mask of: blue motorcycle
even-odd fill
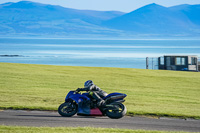
[[[96,99],[92,98],[89,94],[89,92],[83,93],[76,91],[70,91],[67,95],[65,99],[65,102],[60,105],[58,109],[58,113],[62,116],[66,117],[70,117],[76,114],[78,115],[97,116],[107,116],[110,118],[117,119],[121,118],[125,115],[127,111],[126,106],[122,104],[125,100],[123,99],[127,96],[126,94],[118,93],[112,93],[103,98],[105,102],[105,105],[100,107],[97,107],[97,103]]]

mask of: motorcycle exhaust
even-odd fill
[[[118,100],[114,102],[120,102],[121,103],[125,102],[125,100]]]
[[[120,99],[122,99],[127,96],[124,94],[120,95],[112,96],[105,100],[106,101],[115,100]]]

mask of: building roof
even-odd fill
[[[177,57],[197,57],[198,59],[198,56],[196,55],[163,55],[166,56],[170,56],[174,57],[172,56]]]

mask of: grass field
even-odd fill
[[[0,109],[26,109],[49,110],[57,110],[59,104],[63,103],[66,95],[70,90],[74,90],[79,87],[83,87],[84,82],[89,79],[93,80],[95,84],[104,90],[109,93],[114,92],[126,93],[128,95],[125,104],[127,107],[129,114],[138,115],[172,116],[175,117],[187,117],[200,119],[200,73],[194,72],[187,72],[151,70],[120,68],[87,67],[63,66],[40,65],[5,63],[0,63]]]
[[[87,132],[96,133],[188,133],[186,132],[178,132],[172,131],[174,132],[166,131],[153,131],[137,130],[121,129],[105,128],[101,128],[83,127],[74,128],[72,127],[67,128],[65,127],[58,127],[54,128],[50,127],[26,127],[8,126],[0,126],[0,133],[14,133],[12,132],[19,133],[37,133],[43,132],[41,133],[61,133],[65,132],[76,133],[83,133]]]

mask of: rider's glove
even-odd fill
[[[76,90],[77,92],[81,91],[81,88],[79,88]]]

